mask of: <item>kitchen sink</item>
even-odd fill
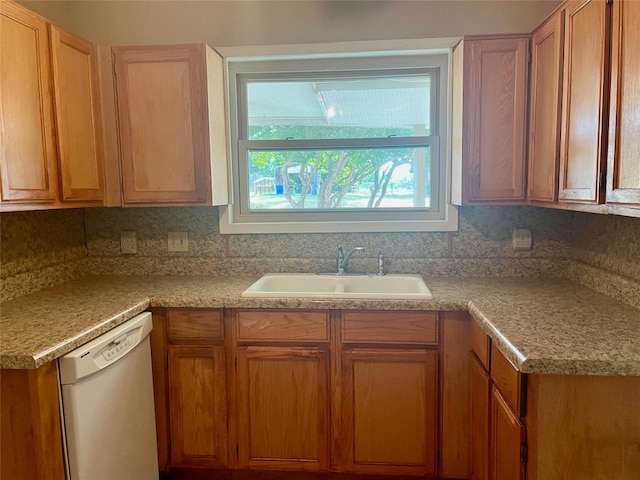
[[[283,298],[291,297],[336,299],[343,298],[400,299],[432,299],[433,297],[420,275],[389,274],[384,276],[372,275],[329,275],[286,273],[271,273],[263,276],[242,293],[242,297],[260,297]]]

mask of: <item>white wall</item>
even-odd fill
[[[554,0],[518,0],[504,1],[464,0],[277,0],[173,1],[49,1],[22,1],[26,6],[64,27],[98,44],[113,45],[165,43],[206,43],[212,46],[258,45],[392,39],[447,37],[476,34],[530,32],[560,3]]]

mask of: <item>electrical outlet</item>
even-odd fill
[[[134,231],[121,231],[121,236],[120,240],[121,244],[121,254],[137,254],[137,233]]]
[[[532,247],[532,240],[531,231],[527,229],[519,229],[517,228],[512,230],[512,245],[514,250],[530,250]]]
[[[188,251],[188,232],[168,232],[168,251],[173,252],[184,252]]]

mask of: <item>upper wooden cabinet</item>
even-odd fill
[[[61,199],[65,201],[82,200],[102,200],[104,195],[104,185],[99,116],[98,98],[94,46],[81,38],[64,31],[52,25],[50,29],[54,98],[57,130],[57,147],[60,170]]]
[[[0,35],[1,39],[0,70],[0,104],[1,108],[0,137],[1,210],[20,210],[98,205],[102,203],[104,187],[100,149],[100,131],[97,122],[98,112],[93,45],[48,23],[44,19],[15,3],[2,1],[0,5]]]
[[[2,1],[0,5],[0,49],[0,99],[1,111],[0,174],[2,178],[2,202],[54,202],[57,194],[57,172],[50,75],[49,37],[47,24],[45,20],[16,4]]]
[[[607,143],[606,138],[608,103],[606,96],[608,85],[608,57],[610,33],[610,5],[604,0],[574,0],[566,2],[563,9],[565,13],[562,119],[559,201],[596,204],[603,202],[605,157]]]
[[[611,95],[606,202],[615,206],[640,208],[640,134],[640,61],[637,48],[640,43],[640,2],[626,0],[614,1],[613,14]]]
[[[529,49],[530,37],[526,36],[474,37],[465,38],[454,50],[453,67],[454,86],[453,99],[453,122],[452,126],[454,183],[452,193],[454,203],[465,205],[480,205],[520,203],[526,199],[525,179],[526,165],[526,123]]]
[[[564,11],[560,9],[535,31],[532,36],[532,50],[529,129],[528,184],[528,201],[556,202],[558,197],[561,109],[562,79],[562,66]]]
[[[222,57],[205,45],[181,45],[177,46],[142,46],[113,48],[114,55],[120,135],[120,146],[123,205],[157,204],[192,205],[218,205],[228,203],[227,172],[227,152]]]

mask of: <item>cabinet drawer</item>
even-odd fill
[[[525,398],[526,375],[519,372],[494,344],[491,345],[491,376],[495,384],[510,407],[522,417],[525,415]]]
[[[170,343],[210,343],[210,342],[223,339],[222,312],[220,310],[196,309],[169,309],[167,312],[168,324],[168,337]]]
[[[373,312],[363,311],[361,312],[343,312],[343,325],[342,338],[344,343],[367,343],[390,344],[400,343],[405,344],[438,344],[438,314],[431,312]]]
[[[489,370],[490,358],[490,339],[475,320],[471,320],[471,333],[470,338],[471,348],[486,369]]]
[[[236,318],[237,324],[237,336],[239,341],[291,341],[314,342],[329,342],[329,330],[328,325],[329,315],[327,311],[286,311],[242,310],[237,312]]]

